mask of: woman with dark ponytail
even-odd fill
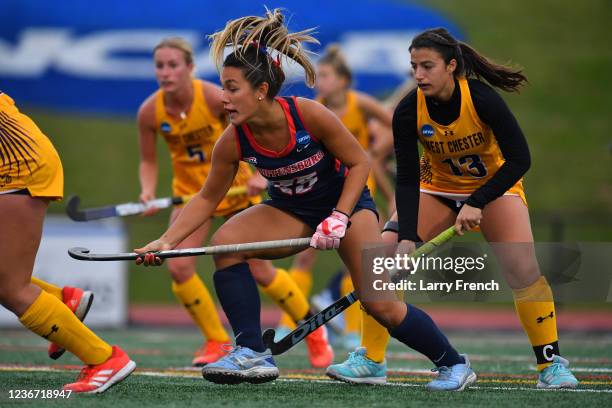
[[[142,253],[173,248],[211,215],[229,188],[241,160],[253,164],[268,181],[270,199],[240,212],[221,226],[212,239],[214,245],[285,239],[297,237],[311,237],[310,246],[320,249],[336,249],[349,270],[363,305],[374,318],[389,330],[394,337],[441,365],[462,367],[463,377],[452,387],[460,391],[476,379],[467,359],[459,355],[429,317],[421,310],[396,299],[394,293],[391,301],[382,292],[376,300],[361,298],[367,287],[371,288],[375,276],[361,269],[361,252],[367,244],[382,243],[375,205],[365,185],[370,169],[368,157],[355,138],[342,124],[335,114],[317,102],[301,98],[277,96],[284,80],[283,60],[291,59],[303,67],[308,85],[314,86],[315,72],[302,44],[316,42],[309,30],[289,34],[280,10],[272,10],[263,17],[252,16],[230,21],[223,30],[213,35],[212,57],[222,68],[223,102],[231,123],[214,147],[211,170],[201,191],[185,207],[178,218],[160,238],[137,250]],[[262,343],[260,321],[260,301],[256,285],[246,260],[252,258],[282,258],[293,254],[300,249],[281,249],[216,255],[214,280],[217,294],[234,332],[237,344],[226,357],[203,367],[202,374],[208,381],[225,384],[269,382],[278,377],[279,372],[270,353]],[[144,265],[161,265],[161,260],[152,253],[144,255]],[[226,45],[234,50],[224,59],[223,55]]]
[[[574,388],[579,383],[568,368],[568,362],[560,356],[552,291],[546,280],[540,273],[535,254],[527,205],[521,179],[530,166],[530,154],[525,138],[515,118],[503,100],[491,87],[514,93],[528,80],[520,70],[493,63],[466,44],[458,41],[445,28],[426,30],[414,38],[410,47],[411,61],[418,88],[404,98],[394,112],[393,127],[398,170],[397,175],[396,202],[399,218],[399,245],[409,252],[415,241],[430,239],[453,223],[459,234],[479,227],[488,242],[505,243],[510,245],[496,245],[494,249],[506,280],[513,291],[517,312],[535,353],[539,373],[538,388]],[[417,141],[423,145],[423,154],[419,159]]]

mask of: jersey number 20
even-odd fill
[[[314,185],[318,180],[317,173],[313,172],[306,175],[286,180],[274,181],[273,186],[278,189],[282,192],[288,195],[297,195],[305,193],[311,190]]]

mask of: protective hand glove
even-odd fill
[[[349,217],[340,211],[334,210],[331,215],[321,222],[318,226],[315,233],[312,237],[310,243],[311,247],[319,249],[336,249],[340,246],[340,241],[344,236],[349,224]]]

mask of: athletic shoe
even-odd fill
[[[81,321],[83,321],[87,315],[90,308],[93,302],[94,296],[91,291],[85,291],[79,288],[65,286],[62,290],[62,301],[76,316]],[[50,343],[48,347],[48,354],[50,358],[56,360],[64,354],[66,350],[57,344]]]
[[[224,357],[213,363],[207,364],[202,370],[202,374],[205,379],[214,383],[221,384],[236,384],[244,382],[248,382],[254,384],[263,383],[275,380],[279,375],[279,371],[275,364],[271,354],[267,349],[265,352],[260,353],[246,347],[236,346]]]
[[[275,333],[274,340],[276,342],[278,342],[285,337],[292,331],[289,327],[281,325],[280,325],[275,329]]]
[[[329,366],[326,371],[326,375],[337,380],[353,384],[385,384],[387,380],[386,372],[387,368],[386,360],[381,363],[377,363],[371,360],[366,357],[366,348],[360,347],[354,352],[349,353],[349,357],[345,362]]]
[[[313,368],[322,368],[326,367],[333,362],[334,355],[332,347],[329,344],[327,338],[327,330],[325,326],[321,326],[313,332],[308,335],[305,339],[308,351],[309,360]]]
[[[82,369],[78,377],[76,382],[64,385],[63,390],[79,393],[99,393],[103,392],[115,384],[120,382],[136,369],[136,365],[124,351],[117,346],[112,346],[112,356],[106,362],[96,365],[87,366]]]
[[[212,340],[208,340],[195,352],[195,357],[192,361],[192,365],[196,367],[201,367],[213,362],[217,361],[221,358],[227,355],[228,351],[224,348],[225,342],[220,342]]]
[[[359,334],[353,332],[349,332],[351,333],[348,333],[342,337],[342,345],[345,350],[355,350],[360,347],[361,343],[361,338]]]
[[[427,389],[434,391],[461,391],[470,385],[475,383],[477,378],[471,367],[469,360],[466,354],[461,354],[465,361],[463,364],[458,364],[448,367],[444,366],[435,368],[432,371],[439,373],[437,378],[433,380],[426,385]]]
[[[537,388],[549,389],[572,388],[576,388],[579,382],[578,381],[569,369],[569,361],[559,356],[555,355],[553,359],[553,364],[547,367],[543,370],[540,373],[537,384]]]

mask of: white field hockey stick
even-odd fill
[[[71,196],[68,200],[66,208],[66,213],[72,220],[80,222],[88,221],[119,216],[121,217],[125,216],[141,214],[148,209],[154,207],[161,209],[188,202],[194,195],[179,196],[162,198],[152,200],[146,203],[132,202],[79,210],[80,200],[80,196]],[[231,187],[226,194],[227,197],[246,194],[247,190],[247,186]]]
[[[223,245],[204,247],[179,249],[153,252],[155,256],[163,259],[169,258],[208,255],[273,249],[284,248],[305,248],[309,245],[311,238],[298,238],[281,240],[234,244]],[[68,250],[69,256],[75,259],[89,261],[104,261],[135,260],[138,258],[144,258],[145,253],[139,254],[134,252],[128,253],[92,253],[88,248],[76,247]]]

